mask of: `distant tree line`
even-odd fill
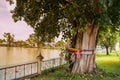
[[[29,35],[29,38],[26,40],[15,40],[14,36],[15,38],[15,35],[10,33],[9,33],[5,33],[3,34],[4,38],[2,39],[0,39],[0,46],[13,47],[39,47],[37,48],[42,47],[51,47],[49,48],[54,47],[64,47],[64,41],[62,41],[62,40],[57,42],[54,44],[48,43],[44,43],[34,34]]]

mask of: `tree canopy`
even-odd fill
[[[120,1],[118,0],[16,0],[16,5],[15,9],[10,12],[14,15],[11,17],[13,17],[15,22],[19,20],[21,20],[25,21],[28,25],[32,26],[36,34],[40,37],[42,41],[49,41],[53,40],[55,36],[59,36],[59,32],[63,32],[64,37],[69,38],[73,37],[77,32],[79,30],[84,30],[84,28],[87,22],[92,22],[90,21],[95,20],[95,23],[100,25],[99,26],[99,27],[103,27],[103,25],[106,25],[111,24],[113,28],[114,29],[118,30],[120,22]],[[9,1],[12,3],[12,0],[6,0]]]

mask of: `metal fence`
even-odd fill
[[[31,63],[23,64],[9,67],[3,68],[0,69],[0,80],[12,80],[20,78],[31,75],[39,73],[38,72],[37,68],[38,70],[38,62],[33,62]]]
[[[59,58],[57,58],[49,60],[41,61],[41,64],[40,64],[37,62],[35,62],[24,64],[14,66],[2,68],[0,70],[0,80],[13,80],[21,78],[28,76],[35,75],[33,74],[38,74],[40,69],[40,71],[41,71],[55,67],[65,64],[65,61],[63,59]],[[37,66],[39,65],[42,67]]]
[[[48,69],[59,66],[60,64],[60,58],[55,58],[57,59],[45,60],[47,61],[42,61],[41,69],[42,71]]]

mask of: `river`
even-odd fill
[[[31,62],[37,61],[37,58],[36,58],[39,54],[41,50],[41,53],[44,58],[43,60],[53,59],[54,58],[58,58],[61,51],[60,49],[43,49],[39,50],[36,48],[30,48],[16,47],[0,47],[0,69],[2,67],[6,67],[16,65],[23,64]]]

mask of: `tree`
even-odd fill
[[[26,47],[26,45],[25,41],[21,40],[16,40],[18,41],[14,42],[14,46],[22,47]]]
[[[65,43],[63,43],[65,42],[61,40],[61,41],[56,42],[55,46],[58,47],[62,47],[63,48]]]
[[[5,42],[5,39],[0,39],[0,44],[4,44],[2,43]]]
[[[99,39],[99,43],[98,41],[99,45],[100,45],[106,48],[106,54],[109,55],[109,47],[111,52],[112,47],[114,47],[115,46],[118,41],[119,43],[119,36],[120,38],[119,33],[118,31],[114,31],[114,28],[113,30],[111,26],[107,26],[102,28],[105,28],[102,30],[100,30]]]
[[[37,36],[40,36],[41,40],[44,41],[49,41],[53,40],[55,36],[59,36],[60,33],[63,32],[63,37],[71,39],[72,43],[72,47],[77,48],[77,49],[81,48],[84,50],[95,50],[98,36],[99,28],[107,24],[114,25],[116,26],[111,26],[115,29],[117,29],[120,22],[120,9],[119,4],[120,6],[120,1],[118,0],[16,0],[16,6],[14,10],[12,11],[13,17],[15,22],[19,20],[24,20],[28,25],[32,26]],[[79,73],[81,74],[89,72],[93,72],[95,69],[95,60],[94,53],[91,55],[86,55],[84,51],[81,58],[77,58],[76,63],[73,67],[72,69],[72,73]],[[114,13],[113,11],[114,9]]]
[[[35,46],[36,43],[38,48],[43,45],[43,42],[42,42],[40,37],[36,36],[36,34],[32,34],[28,37],[30,38],[27,40],[29,43],[30,44],[33,46]]]
[[[5,39],[6,43],[7,42],[9,48],[11,45],[14,41],[14,35],[10,33],[4,33],[3,35]]]

